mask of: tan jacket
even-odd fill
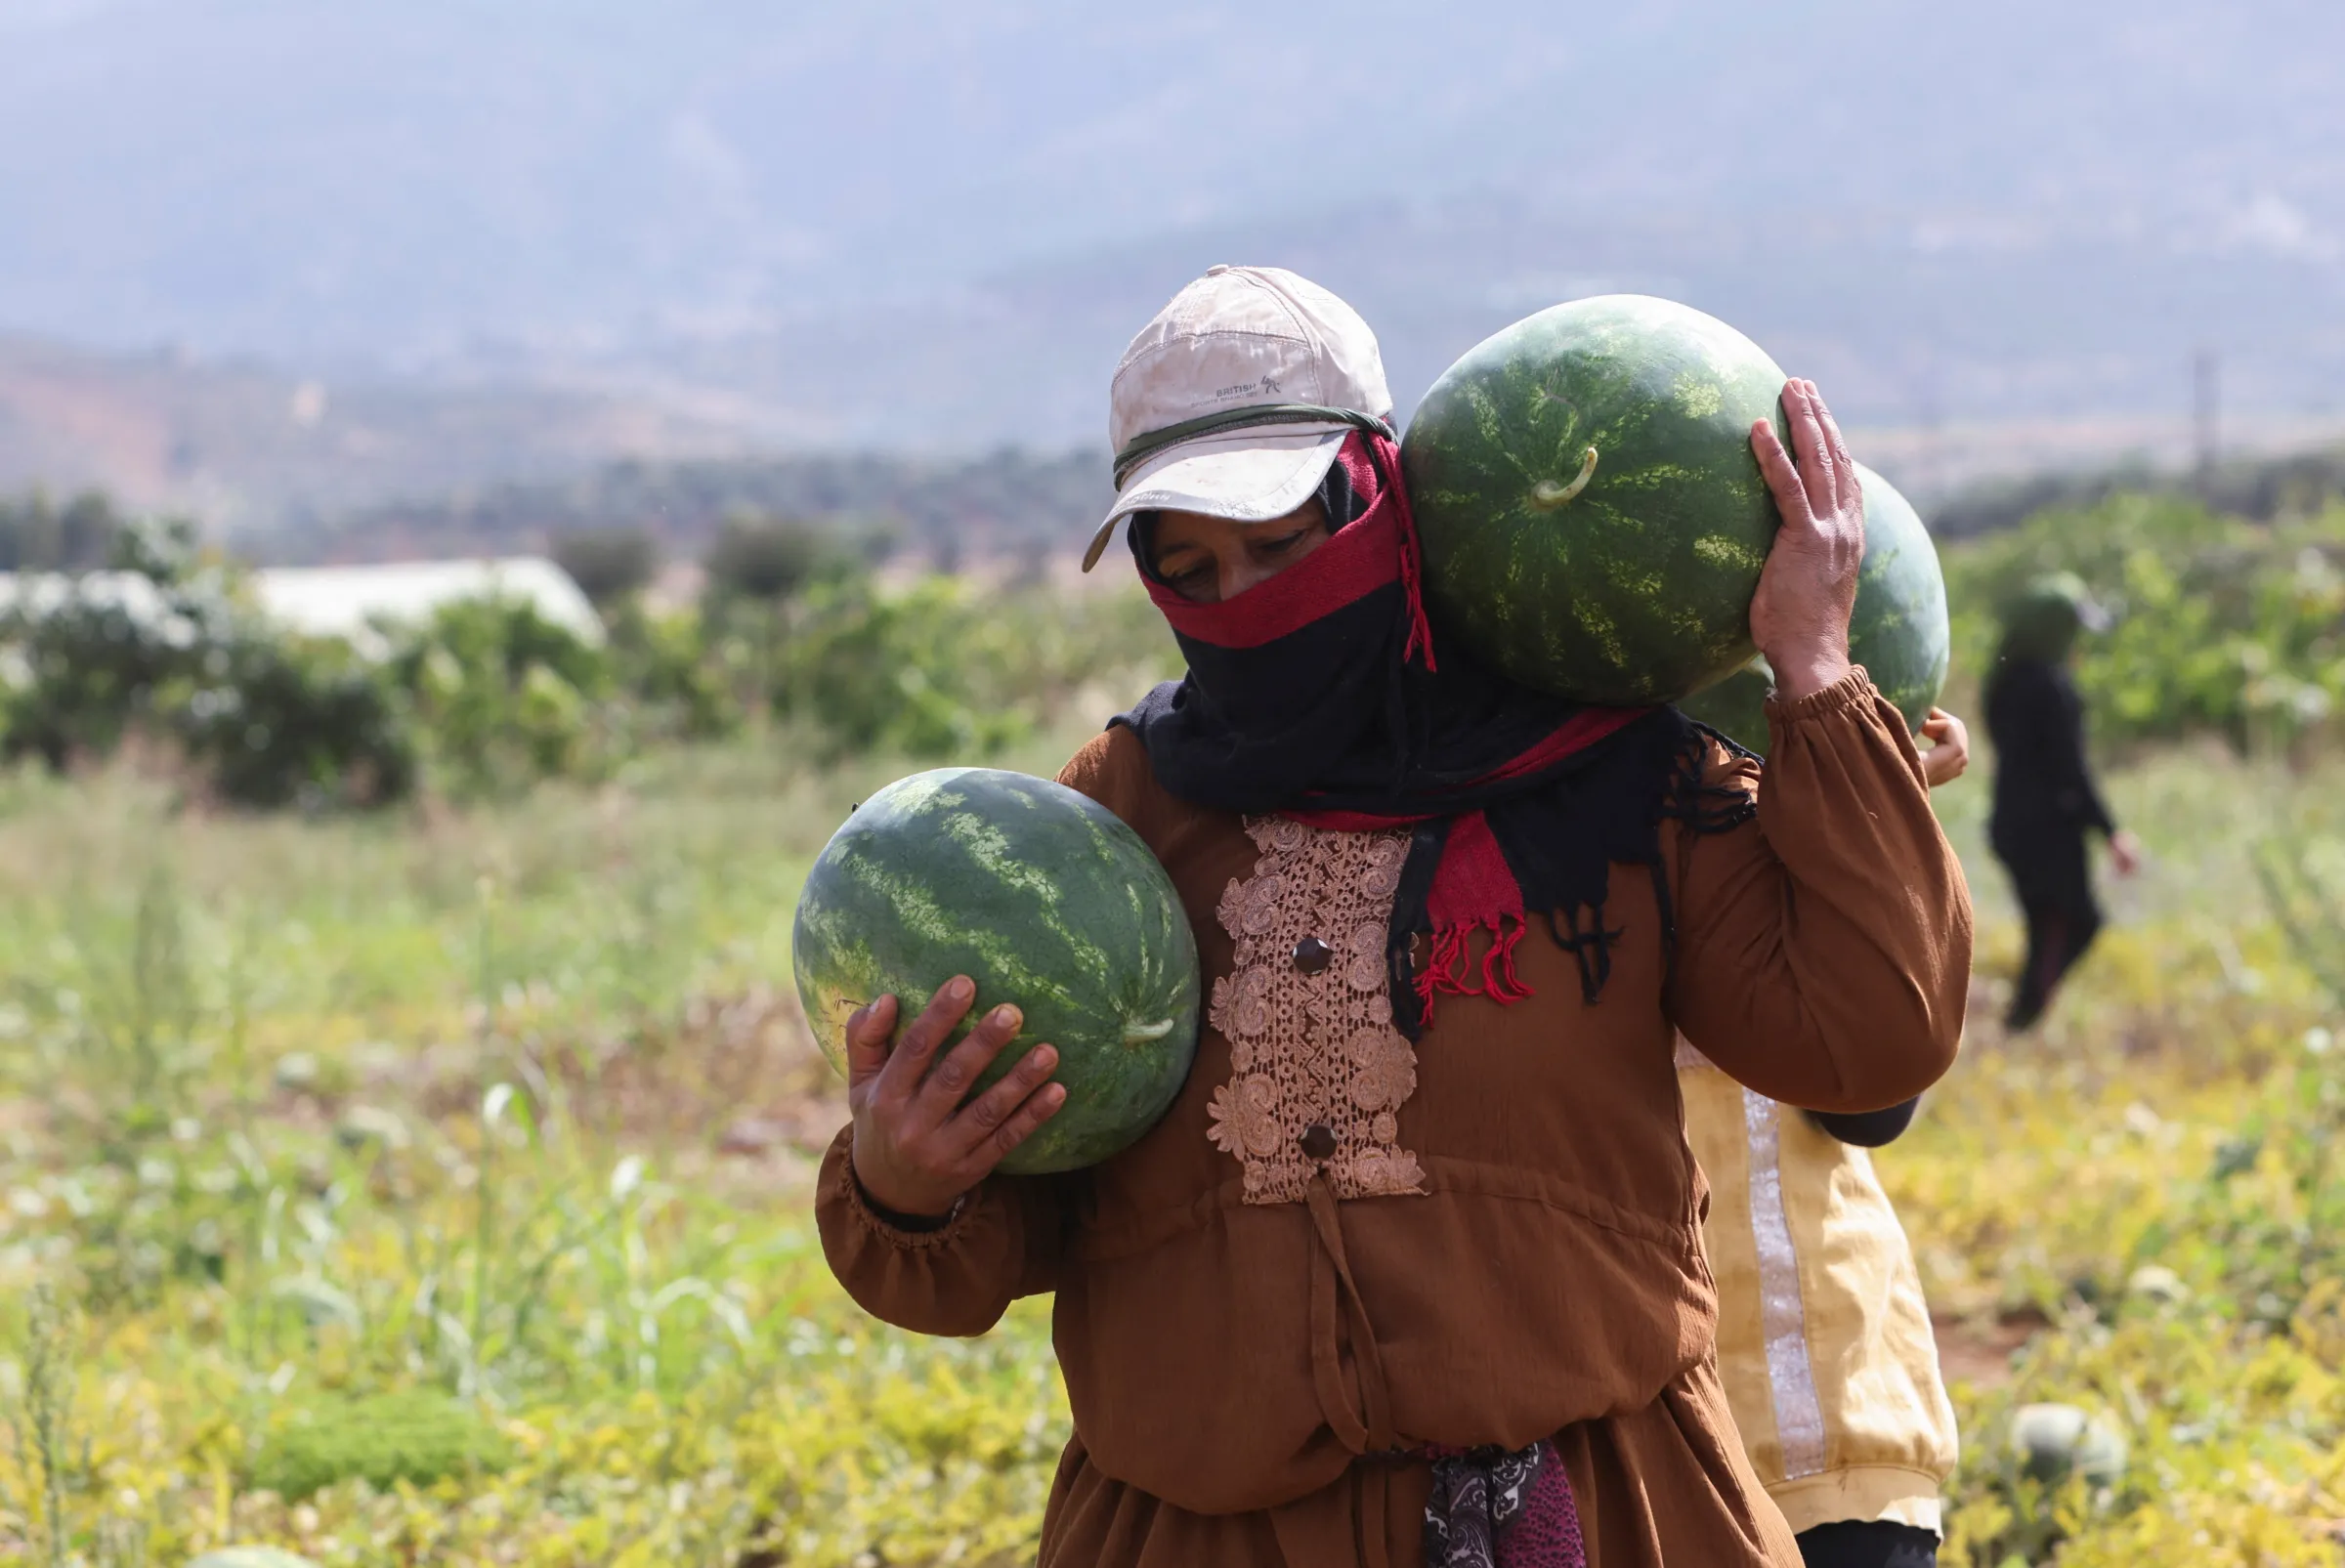
[[[1939,1531],[1940,1488],[1958,1458],[1956,1430],[1910,1246],[1862,1148],[1842,1144],[1798,1112],[1733,1081],[1681,1039],[1678,1055],[1688,1140],[1712,1189],[1702,1234],[1719,1296],[1717,1351],[1721,1377],[1753,1467],[1796,1533],[1833,1521],[1892,1521]]]

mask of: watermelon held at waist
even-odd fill
[[[862,803],[832,836],[810,872],[794,917],[793,961],[801,1002],[818,1044],[843,1074],[847,1019],[880,994],[898,996],[901,1021],[916,1017],[944,980],[966,973],[977,985],[967,1022],[1005,1002],[1021,1008],[1024,1026],[980,1078],[973,1094],[1000,1079],[1034,1045],[1047,1041],[1058,1050],[1066,1102],[999,1167],[1011,1174],[1076,1169],[1121,1152],[1160,1119],[1185,1081],[1197,1042],[1201,980],[1192,931],[1168,874],[1133,830],[1095,802],[1054,782],[999,770],[950,767],[898,780]]]

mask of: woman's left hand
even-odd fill
[[[1781,396],[1798,460],[1785,448],[1768,420],[1755,421],[1750,441],[1782,519],[1750,608],[1752,636],[1773,671],[1778,699],[1790,702],[1835,684],[1849,673],[1848,632],[1864,547],[1863,502],[1855,463],[1813,382],[1792,379]]]

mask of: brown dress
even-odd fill
[[[1920,1092],[1948,1068],[1960,1034],[1971,944],[1970,902],[1902,722],[1862,674],[1776,711],[1768,769],[1714,751],[1708,779],[1758,790],[1757,818],[1724,833],[1664,832],[1676,961],[1666,970],[1662,909],[1647,868],[1615,866],[1604,919],[1619,934],[1599,1002],[1585,1003],[1575,960],[1536,929],[1516,949],[1526,1001],[1446,996],[1414,1046],[1392,1027],[1382,943],[1405,835],[1336,833],[1194,808],[1159,788],[1137,738],[1120,727],[1089,743],[1061,777],[1128,821],[1169,869],[1190,914],[1213,1002],[1191,1078],[1166,1119],[1124,1155],[1071,1177],[989,1179],[939,1231],[894,1229],[861,1200],[842,1132],[823,1168],[817,1208],[828,1259],[847,1291],[875,1316],[920,1333],[981,1335],[1016,1296],[1055,1291],[1054,1335],[1075,1420],[1042,1531],[1043,1565],[1417,1566],[1429,1471],[1417,1447],[1556,1443],[1574,1487],[1592,1565],[1798,1565],[1797,1547],[1744,1460],[1712,1362],[1715,1296],[1698,1237],[1705,1188],[1684,1139],[1672,1045],[1678,1030],[1736,1080],[1785,1103],[1833,1111],[1878,1110]],[[1334,950],[1324,968],[1292,956],[1305,936]]]

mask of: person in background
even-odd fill
[[[2105,630],[2108,618],[2073,575],[2063,572],[2031,581],[2005,611],[2003,638],[1983,694],[1985,723],[1997,759],[1988,838],[2011,879],[2027,927],[2026,956],[2005,1023],[2015,1033],[2030,1028],[2047,1009],[2060,983],[2098,934],[2104,918],[2093,893],[2086,843],[2088,829],[2106,835],[2112,864],[2119,876],[2130,876],[2140,862],[2137,840],[2116,826],[2091,774],[2084,747],[2082,701],[2069,671],[2080,632]]]
[[[1793,1531],[1806,1568],[1934,1568],[1940,1532],[1940,1487],[1957,1460],[1957,1433],[1911,1249],[1865,1151],[1894,1141],[1911,1122],[1918,1098],[1868,1116],[1797,1112],[1734,1082],[1681,1038],[1676,1050],[1689,1145],[1712,1187],[1702,1234],[1720,1303],[1717,1348],[1720,1377],[1754,1470]],[[1923,728],[1922,772],[1934,789],[1961,776],[1968,764],[1968,731],[1958,716],[1934,708]]]

